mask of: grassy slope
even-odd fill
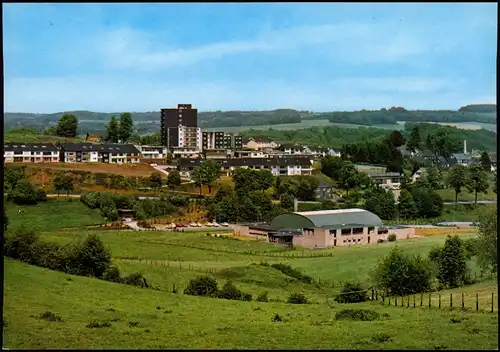
[[[9,221],[9,229],[18,228],[24,224],[28,226],[37,228],[40,231],[52,231],[65,228],[80,228],[91,225],[104,223],[104,220],[100,214],[99,210],[93,210],[88,208],[78,200],[72,200],[70,203],[63,195],[60,199],[49,199],[45,202],[30,206],[19,206],[9,202],[6,205],[6,210]],[[24,213],[17,213],[20,209],[24,210]]]
[[[75,348],[85,349],[130,348],[159,349],[184,348],[211,349],[233,348],[284,349],[432,349],[437,346],[455,349],[498,349],[498,315],[482,313],[460,313],[434,309],[407,309],[388,307],[370,303],[351,305],[332,305],[320,304],[299,306],[279,303],[242,302],[192,297],[110,283],[95,279],[72,276],[31,266],[5,258],[5,277],[4,326],[3,347],[20,349]],[[390,315],[382,320],[369,322],[334,321],[335,312],[347,307],[366,308]],[[109,328],[90,329],[85,326],[92,320],[116,320]],[[35,317],[46,311],[51,311],[63,317],[61,322],[49,322]],[[386,333],[392,338],[387,342],[376,342],[371,337],[376,333]],[[450,318],[463,315],[468,319],[458,323],[451,323]],[[271,318],[277,313],[284,318],[285,322],[272,322]],[[139,322],[139,327],[130,327],[128,322]]]

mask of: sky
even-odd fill
[[[57,4],[11,4],[3,4],[4,100],[6,112],[49,113],[74,110],[87,110],[103,112],[144,112],[189,103],[201,111],[226,110],[264,110],[287,108],[314,111],[378,110],[383,107],[402,106],[408,109],[457,109],[467,104],[496,103],[497,3],[181,3],[103,4],[89,3]]]

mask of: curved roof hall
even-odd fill
[[[354,208],[352,209],[326,210],[318,211],[311,211],[287,213],[277,216],[272,220],[271,225],[283,228],[337,228],[353,226],[365,227],[378,226],[382,226],[382,220],[375,214],[363,209]]]

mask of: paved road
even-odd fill
[[[493,204],[497,203],[497,200],[478,200],[477,203],[480,204]],[[458,201],[458,204],[473,204],[476,202],[472,201]],[[444,202],[444,204],[448,205],[455,204],[455,202]]]

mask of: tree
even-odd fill
[[[78,270],[80,275],[93,276],[100,278],[111,264],[111,253],[96,234],[90,234],[81,245],[78,246],[74,255],[77,263],[78,263]]]
[[[119,137],[120,137],[119,132],[120,134],[119,128],[119,124],[115,116],[111,116],[111,117],[110,121],[106,127],[106,135],[105,140],[108,142],[114,143],[118,143]]]
[[[13,190],[8,194],[8,199],[13,201],[15,204],[22,205],[29,205],[36,204],[39,199],[39,195],[36,189],[26,179],[22,179],[17,182]]]
[[[275,189],[275,194],[279,196],[281,195],[280,191],[281,181],[281,176],[278,175],[276,178],[274,187]]]
[[[487,171],[485,171],[483,167],[479,165],[471,165],[467,170],[467,183],[466,187],[469,192],[475,192],[475,203],[477,203],[477,196],[478,192],[484,193],[486,194],[489,188],[488,175]]]
[[[418,126],[414,126],[412,130],[409,138],[406,144],[407,147],[409,151],[414,153],[415,152],[420,149],[421,141],[419,128]]]
[[[440,195],[431,189],[424,187],[412,187],[412,194],[418,214],[418,218],[435,218],[441,216],[444,205],[443,201]]]
[[[120,114],[120,118],[118,132],[118,139],[123,143],[127,142],[130,138],[132,136],[133,130],[133,120],[131,114],[127,112],[128,113],[124,113]]]
[[[365,203],[364,208],[369,211],[377,215],[384,220],[391,220],[394,218],[395,208],[395,200],[394,195],[392,191],[386,191],[379,187],[376,188],[365,193]]]
[[[154,189],[156,191],[161,188],[162,184],[162,176],[160,172],[159,171],[156,171],[152,172],[149,178],[149,183],[150,187]]]
[[[287,210],[289,211],[293,211],[294,207],[294,204],[295,200],[294,196],[286,193],[285,193],[280,196],[280,204],[282,208]]]
[[[427,142],[429,149],[435,154],[443,157],[447,159],[451,156],[451,154],[459,150],[460,150],[461,144],[455,135],[452,135],[448,129],[444,127],[438,127],[429,134]]]
[[[173,170],[169,172],[167,179],[167,185],[174,191],[175,191],[175,187],[177,187],[181,185],[181,178],[180,174],[177,170]]]
[[[297,195],[298,199],[302,200],[307,201],[314,199],[315,194],[314,193],[316,189],[317,189],[319,185],[319,181],[315,178],[310,176],[304,176],[299,182],[297,188]]]
[[[22,180],[26,180],[26,176],[25,169],[26,171],[26,166],[22,165],[24,166],[5,165],[4,168],[4,184],[7,190],[13,190],[18,182]]]
[[[449,186],[455,190],[455,203],[458,203],[458,194],[462,192],[463,188],[465,188],[467,184],[467,176],[465,167],[461,165],[455,165],[450,169],[447,181]]]
[[[497,273],[498,261],[497,253],[498,245],[497,216],[497,210],[496,206],[490,206],[479,218],[479,230],[477,246],[478,250],[478,255],[477,255],[479,264],[484,270],[488,270],[494,273]]]
[[[403,295],[429,291],[431,287],[432,277],[432,270],[428,261],[424,259],[419,255],[410,256],[406,255],[397,246],[392,249],[390,253],[382,259],[372,273],[373,279],[377,286],[391,295]]]
[[[355,188],[359,185],[360,179],[358,171],[356,169],[353,164],[349,163],[344,165],[340,171],[339,178],[339,186],[344,189],[345,189],[347,193],[346,192],[347,197],[349,193],[349,189]]]
[[[441,188],[442,180],[442,176],[440,171],[434,166],[427,168],[425,172],[425,176],[424,176],[427,183],[431,189],[436,190]]]
[[[5,207],[5,203],[4,205],[3,218],[4,234],[7,231],[8,227],[8,221],[9,223]]]
[[[400,131],[392,131],[389,136],[389,142],[396,148],[404,145],[405,141],[404,137],[403,136]]]
[[[411,193],[407,189],[402,189],[399,198],[398,209],[399,217],[403,219],[413,219],[417,217],[418,213],[415,202]]]
[[[258,181],[259,187],[258,189],[262,190],[263,194],[268,188],[272,187],[273,183],[273,175],[270,171],[266,170],[261,170],[259,171],[258,172]]]
[[[68,198],[70,192],[73,191],[74,187],[74,179],[71,175],[67,174],[57,173],[53,179],[53,182],[52,180],[54,191],[55,189],[59,197],[59,195],[60,191],[66,191]]]
[[[481,154],[480,159],[480,164],[483,169],[487,172],[490,172],[491,170],[491,161],[489,156],[487,152],[485,151],[484,150]]]
[[[200,196],[202,193],[202,186],[204,185],[208,186],[209,194],[211,194],[213,183],[219,178],[220,168],[220,164],[210,159],[204,161],[197,167],[193,170],[192,177],[193,181],[200,187]]]
[[[50,136],[57,136],[57,126],[49,126],[43,130],[43,135]]]
[[[463,285],[467,279],[467,273],[466,252],[462,240],[457,236],[448,236],[443,247],[440,251],[433,253],[433,256],[437,265],[437,272],[436,276],[440,284],[450,288],[454,288]]]
[[[69,138],[73,138],[77,136],[78,120],[76,116],[69,114],[64,114],[60,119],[57,126],[56,132],[57,136]]]
[[[342,168],[346,163],[346,161],[345,161],[340,158],[328,155],[322,158],[321,159],[321,172],[328,177],[335,181],[339,180],[340,175],[340,171]]]

